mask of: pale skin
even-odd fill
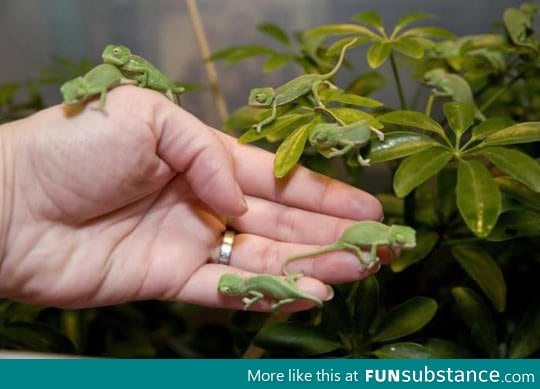
[[[382,216],[380,203],[369,194],[302,168],[295,169],[286,184],[273,178],[273,155],[253,147],[238,144],[236,140],[206,125],[156,92],[132,86],[121,86],[109,91],[107,100],[108,116],[96,111],[97,101],[88,102],[77,115],[69,115],[65,105],[57,105],[25,119],[0,126],[0,177],[3,189],[0,193],[0,243],[3,255],[0,259],[0,296],[22,302],[72,308],[102,306],[138,300],[154,299],[187,302],[206,306],[240,309],[244,306],[238,298],[220,294],[217,287],[220,276],[231,271],[246,277],[262,273],[279,275],[285,257],[333,242],[346,227],[358,220],[379,220]],[[323,300],[330,294],[325,284],[361,279],[370,273],[361,270],[354,255],[343,251],[312,261],[302,261],[301,273],[307,275],[296,282],[301,290]],[[226,227],[238,231],[229,266],[207,263]],[[312,307],[309,301],[298,301],[284,307],[288,312]],[[250,306],[251,310],[270,311],[272,303],[265,300]],[[381,251],[379,255],[391,259],[391,252]]]

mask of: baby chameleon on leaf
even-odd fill
[[[292,262],[302,258],[319,255],[325,253],[336,251],[345,250],[353,252],[358,258],[360,262],[362,270],[369,269],[376,265],[379,261],[377,254],[377,250],[379,246],[387,246],[394,251],[397,248],[408,249],[416,247],[416,232],[412,227],[397,225],[388,226],[379,222],[369,221],[361,221],[347,228],[336,242],[321,249],[292,256],[287,259],[282,266],[282,270],[284,274],[288,274],[286,267]],[[365,253],[360,249],[363,247],[370,247],[370,253]]]
[[[266,297],[273,300],[271,307],[274,311],[278,309],[283,305],[294,302],[299,299],[303,299],[311,301],[321,308],[323,302],[316,297],[301,291],[296,284],[296,280],[302,277],[302,274],[297,273],[288,275],[284,278],[269,274],[264,274],[243,278],[237,274],[233,273],[228,273],[221,276],[218,286],[219,292],[225,294],[233,296],[246,296],[241,300],[245,304],[243,309],[247,309],[252,305]]]
[[[376,133],[380,140],[384,140],[384,134],[371,126],[364,120],[359,121],[348,125],[343,126],[336,123],[320,123],[315,126],[309,137],[310,144],[318,150],[325,157],[329,158],[345,154],[354,148],[359,148],[369,142],[372,131]],[[364,159],[359,152],[357,158],[360,166],[369,166],[369,159]]]
[[[326,83],[333,87],[333,86],[328,80],[334,76],[343,62],[346,50],[351,46],[356,43],[357,39],[353,38],[350,42],[343,46],[338,62],[331,71],[325,74],[306,74],[298,77],[275,89],[270,87],[252,89],[249,96],[248,105],[255,107],[271,107],[272,111],[271,115],[253,126],[259,133],[262,127],[274,121],[277,114],[277,107],[290,103],[306,95],[311,92],[318,107],[325,108],[318,95],[318,89],[321,84]]]
[[[486,118],[477,106],[474,99],[472,91],[467,81],[458,75],[446,72],[446,70],[442,68],[436,68],[426,72],[423,77],[426,84],[433,87],[432,93],[437,96],[448,96],[457,103],[468,103],[474,105],[475,114],[475,118],[481,121],[485,121]]]

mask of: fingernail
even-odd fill
[[[333,286],[328,285],[326,286],[327,292],[327,297],[323,299],[323,301],[327,301],[331,300],[334,296],[334,291],[332,287]]]

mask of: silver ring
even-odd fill
[[[231,230],[226,230],[223,234],[220,240],[219,246],[215,255],[212,256],[213,262],[218,264],[229,265],[232,253],[232,250],[235,236],[235,232]]]

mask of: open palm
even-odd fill
[[[146,299],[178,300],[212,306],[241,308],[240,299],[221,295],[216,290],[221,274],[233,271],[246,275],[265,272],[278,274],[286,256],[332,242],[354,220],[381,219],[380,203],[366,193],[301,168],[297,169],[286,182],[275,181],[272,172],[272,154],[237,144],[235,140],[207,126],[154,92],[134,87],[121,87],[109,92],[106,115],[93,109],[93,102],[80,112],[66,112],[64,106],[56,106],[23,120],[4,126],[0,132],[3,157],[1,175],[4,183],[1,233],[4,254],[0,267],[0,295],[20,301],[66,307],[88,307]],[[323,282],[349,281],[363,277],[356,257],[347,253],[337,253],[297,262],[294,266],[308,276],[298,281],[301,288],[323,299],[329,294]],[[226,226],[238,231],[230,266],[211,264],[208,260]],[[308,307],[308,302],[290,305],[292,310]],[[270,304],[262,302],[253,309],[268,310]]]

